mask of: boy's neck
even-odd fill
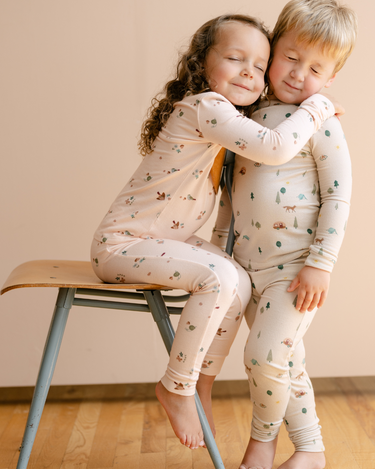
[[[278,101],[283,104],[289,104],[298,106],[301,103],[286,103],[282,101],[279,98],[278,99],[276,95],[272,93],[273,94],[271,94],[266,97],[270,100],[274,100]]]

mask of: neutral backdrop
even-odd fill
[[[246,13],[261,17],[271,29],[286,0],[189,0],[161,0],[154,2],[146,0],[0,0],[0,96],[1,202],[0,285],[18,264],[35,259],[60,259],[89,260],[89,249],[93,233],[112,201],[140,162],[136,147],[140,126],[151,99],[171,75],[179,51],[198,27],[212,17],[229,12]],[[343,102],[347,111],[342,120],[353,162],[354,185],[351,215],[341,253],[333,274],[329,298],[317,315],[306,337],[308,371],[312,377],[375,375],[374,344],[375,321],[372,295],[374,291],[375,169],[373,116],[375,103],[373,90],[374,62],[373,39],[375,4],[372,0],[347,0],[359,15],[360,32],[356,48],[331,90]],[[78,384],[158,381],[166,367],[167,355],[150,315],[73,307],[52,384]],[[0,386],[25,386],[34,384],[57,291],[53,289],[24,289],[10,292],[0,298]],[[244,322],[220,379],[245,379],[242,362],[242,352],[247,332]],[[214,220],[213,215],[199,235],[209,239]]]

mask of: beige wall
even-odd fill
[[[169,76],[179,49],[202,23],[212,17],[229,11],[248,13],[261,17],[271,28],[286,0],[189,0],[161,0],[154,2],[147,0],[1,0],[0,5],[0,52],[1,206],[0,283],[4,282],[9,272],[20,263],[34,259],[88,259],[92,234],[111,202],[141,160],[136,152],[136,139],[142,119],[151,99]],[[371,0],[348,0],[349,4],[359,13],[360,36],[354,53],[331,89],[347,108],[342,122],[352,154],[354,181],[351,218],[338,264],[333,274],[329,299],[317,316],[306,338],[308,368],[312,376],[375,375],[374,344],[375,317],[372,296],[374,289],[374,192],[373,115],[375,103],[371,90],[374,75],[373,24],[375,5]],[[58,384],[75,384],[158,381],[166,365],[167,357],[150,315],[103,310],[72,308],[53,383]],[[34,384],[55,297],[56,290],[25,289],[11,292],[0,298],[0,386],[21,386]],[[247,329],[244,323],[221,379],[245,379],[242,364],[242,352]],[[209,238],[213,222],[212,217],[200,235]]]

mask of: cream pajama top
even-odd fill
[[[334,114],[334,108],[331,102],[321,95],[315,95],[303,102],[298,110],[273,130],[265,127],[269,123],[259,117],[259,124],[243,116],[226,98],[214,92],[206,92],[196,95],[190,95],[178,102],[166,125],[160,132],[153,145],[153,152],[144,158],[138,168],[113,203],[97,230],[94,236],[98,242],[113,245],[122,244],[127,248],[143,239],[156,238],[166,238],[185,241],[203,225],[213,209],[215,196],[210,175],[210,170],[216,155],[223,146],[234,151],[246,159],[252,158],[255,162],[279,166],[291,159],[325,120]],[[341,227],[332,224],[336,231],[340,231]],[[331,190],[337,191],[333,181]],[[293,232],[293,220],[292,227],[287,232]],[[342,180],[337,176],[340,185]],[[296,204],[301,202],[297,197]]]
[[[234,258],[246,269],[252,271],[278,266],[282,270],[284,264],[305,256],[305,264],[331,272],[336,262],[346,229],[349,212],[352,179],[350,158],[348,148],[340,122],[335,116],[326,121],[296,155],[293,159],[283,164],[272,166],[264,165],[237,155],[234,172],[232,201],[235,220],[235,233]],[[293,105],[282,104],[278,101],[271,101],[270,105],[264,101],[263,107],[255,112],[252,117],[255,121],[271,128],[275,127],[286,118],[292,118],[297,107]],[[225,191],[221,199],[218,217],[211,242],[224,248],[232,209]]]

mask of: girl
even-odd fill
[[[220,368],[225,356],[214,357],[205,355],[223,319],[228,334],[235,334],[251,293],[248,275],[239,265],[224,255],[220,249],[193,235],[203,224],[213,210],[215,194],[210,173],[215,157],[223,146],[254,160],[271,164],[280,164],[291,159],[323,122],[335,113],[334,105],[321,95],[315,95],[301,104],[301,109],[272,131],[245,117],[264,89],[264,77],[270,50],[268,33],[261,23],[250,17],[239,15],[225,15],[207,22],[194,35],[188,50],[179,61],[176,78],[165,85],[165,98],[154,100],[148,118],[143,125],[139,147],[145,157],[135,173],[116,199],[95,233],[91,253],[94,268],[99,278],[106,282],[155,283],[183,289],[191,293],[180,319],[166,372],[156,388],[157,397],[165,409],[175,432],[182,444],[194,449],[205,444],[194,401],[196,382],[202,366]]]

